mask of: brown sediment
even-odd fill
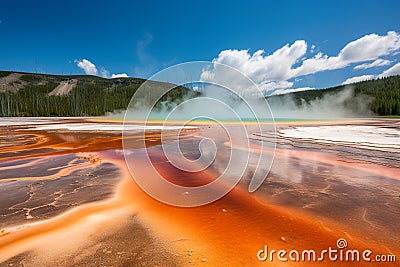
[[[55,212],[53,217],[46,220],[32,222],[32,219],[27,218],[26,222],[21,224],[20,220],[14,221],[15,226],[8,226],[1,230],[0,247],[0,263],[9,259],[11,264],[19,264],[20,255],[25,255],[21,258],[28,264],[36,265],[40,262],[47,264],[58,263],[58,258],[50,252],[42,253],[41,250],[49,250],[61,256],[59,250],[66,252],[64,253],[80,254],[80,249],[86,250],[93,240],[99,237],[99,233],[103,230],[109,231],[101,236],[113,235],[116,229],[120,229],[120,225],[116,226],[114,220],[121,222],[127,227],[132,224],[130,220],[137,220],[135,214],[135,203],[127,202],[118,193],[120,186],[115,185],[114,197],[74,207],[76,199],[70,203],[70,207],[67,212],[59,215]],[[76,155],[70,163],[64,166],[54,166],[48,169],[58,170],[55,174],[35,177],[18,177],[2,180],[4,185],[17,182],[21,184],[38,180],[45,182],[55,179],[59,181],[60,189],[66,185],[62,181],[73,174],[91,168],[95,168],[99,162],[106,163],[114,162],[114,160],[101,160],[96,153],[100,151],[118,150],[122,147],[120,135],[108,134],[100,136],[92,133],[83,133],[69,135],[78,137],[72,143],[59,133],[46,134],[42,133],[31,133],[31,137],[40,136],[40,142],[26,146],[19,146],[14,155],[1,158],[5,170],[16,173],[24,168],[28,169],[41,161],[50,161],[55,158],[65,155]],[[124,257],[132,262],[141,262],[145,265],[154,264],[160,265],[159,260],[165,258],[169,261],[164,266],[171,266],[176,265],[176,259],[167,253],[165,248],[159,246],[140,224],[135,223],[135,228],[131,230],[133,236],[142,233],[143,240],[137,240],[133,247],[140,246],[134,250],[127,248],[124,252],[120,252],[116,255],[108,255],[108,260],[103,261],[113,263],[122,261]],[[105,252],[101,254],[107,255],[111,251],[109,246],[121,247],[115,239],[102,245]],[[20,207],[31,205],[31,196],[26,200],[22,199],[16,201]],[[159,254],[153,257],[147,254],[151,249]],[[153,244],[149,251],[143,251],[140,247],[148,246]],[[4,217],[9,225],[14,223],[10,217]],[[123,181],[131,178],[118,174]],[[95,188],[95,193],[103,193],[101,188]],[[72,244],[67,244],[64,240],[73,240]],[[72,166],[75,161],[80,161],[77,166]],[[52,202],[53,195],[46,197]],[[89,197],[81,194],[80,197],[85,199]],[[125,251],[131,251],[135,255],[130,255]],[[83,186],[94,187],[90,183]],[[49,168],[45,166],[43,173]],[[100,218],[92,221],[93,217]],[[94,262],[86,259],[87,263]],[[20,191],[21,198],[24,191]],[[125,168],[118,166],[122,171]],[[30,195],[35,192],[26,192]],[[126,253],[125,257],[120,253]],[[120,160],[117,165],[121,165]],[[98,180],[103,180],[100,176]],[[132,246],[128,242],[127,246]],[[89,254],[89,258],[94,256]]]
[[[136,261],[146,266],[150,263],[159,265],[161,259],[168,260],[166,266],[174,266],[178,260],[168,254],[165,248],[161,247],[147,234],[147,230],[137,222],[136,213],[136,203],[129,202],[118,193],[126,184],[128,177],[120,173],[123,178],[116,187],[116,191],[111,198],[78,206],[50,219],[4,228],[4,234],[0,239],[0,262],[9,262],[13,264],[19,264],[22,260],[29,265],[52,265],[64,262],[64,266],[72,265],[72,259],[68,260],[68,254],[75,260],[76,256],[81,259],[76,263],[94,264],[94,256],[100,253],[102,257],[106,257],[104,263],[108,262],[112,265],[126,259],[135,262],[135,256],[137,257]],[[153,257],[141,248],[151,245],[147,251],[157,254]],[[95,240],[101,240],[105,244],[92,245]],[[130,244],[128,240],[136,240],[136,244]],[[116,235],[122,231],[125,235]],[[113,159],[107,162],[116,163]],[[17,255],[25,255],[22,259]],[[88,257],[82,257],[86,252]],[[137,240],[138,234],[142,239]],[[107,236],[111,239],[103,239]],[[120,244],[123,240],[126,244]]]
[[[306,262],[282,263],[278,261],[259,262],[256,253],[266,245],[271,249],[281,249],[292,250],[312,249],[319,251],[331,247],[336,248],[337,239],[346,238],[352,249],[372,249],[376,253],[387,253],[386,244],[365,238],[356,231],[352,232],[350,227],[345,227],[338,222],[322,216],[310,217],[310,213],[288,206],[274,204],[255,195],[250,195],[243,186],[237,187],[220,200],[202,207],[190,208],[180,208],[167,205],[155,200],[143,192],[131,177],[122,155],[113,151],[122,149],[121,136],[96,136],[90,133],[75,142],[67,142],[53,134],[39,133],[47,140],[39,145],[18,148],[32,153],[8,158],[14,160],[19,159],[47,157],[73,153],[82,153],[88,156],[97,153],[102,162],[111,163],[119,168],[121,179],[112,198],[81,205],[53,218],[39,222],[27,223],[5,229],[6,235],[0,237],[0,263],[15,256],[34,251],[36,256],[42,253],[41,262],[48,254],[57,263],[55,256],[68,254],[75,255],[84,254],[93,240],[99,240],[102,231],[113,232],[115,224],[122,229],[128,225],[127,220],[139,220],[138,228],[145,225],[156,240],[176,256],[165,258],[164,265],[245,266],[265,265],[272,266],[313,266],[313,263]],[[357,163],[347,163],[327,153],[278,148],[276,156],[281,159],[290,159],[292,164],[313,165],[313,168],[330,165],[338,165],[370,172],[375,175],[379,172]],[[177,170],[168,163],[160,150],[150,149],[151,157],[160,172],[179,184],[186,185],[183,178],[187,173]],[[215,173],[206,170],[190,181],[189,186],[201,185],[215,179]],[[45,176],[45,180],[70,174],[77,169],[68,166],[53,176]],[[157,146],[160,142],[158,134],[153,134],[145,144]],[[387,177],[394,178],[397,170],[381,167]],[[117,255],[112,254],[110,264],[123,265]],[[126,265],[140,261],[139,255],[130,257]],[[35,149],[44,147],[54,150],[43,153],[34,153]],[[95,163],[89,162],[75,167],[84,168]],[[72,244],[63,244],[64,239],[72,239]],[[335,265],[346,266],[346,262],[336,262]],[[153,170],[143,170],[151,177]],[[331,262],[323,262],[324,266],[331,266]],[[51,250],[46,254],[42,250],[46,248]],[[97,253],[89,253],[88,258],[92,257]],[[109,241],[102,239],[102,246]],[[396,266],[389,263],[381,266]],[[149,168],[139,164],[138,168]],[[257,152],[257,146],[253,145],[253,149]],[[96,263],[87,261],[90,266]],[[362,216],[366,220],[366,211]],[[138,232],[132,232],[132,237]],[[29,166],[32,162],[23,166]]]
[[[72,160],[69,164],[55,173],[50,175],[39,176],[35,177],[23,176],[12,178],[8,178],[0,179],[0,182],[3,183],[13,181],[36,181],[53,179],[61,177],[71,173],[75,171],[80,170],[96,163],[97,162],[84,162],[77,165],[73,164],[75,160]],[[7,168],[9,169],[14,169],[21,168],[21,166],[16,166],[12,167]],[[31,162],[30,164],[26,164],[25,167],[31,166],[36,162]]]

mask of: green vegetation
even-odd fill
[[[13,73],[0,70],[0,116],[99,116],[112,112],[126,109],[132,96],[145,80],[136,78],[125,78],[107,79],[95,76],[83,75],[65,76],[24,73],[10,84],[6,84],[8,79],[1,79]],[[353,89],[353,97],[363,96],[368,102],[369,107],[375,114],[383,116],[400,116],[400,75],[356,83],[350,85]],[[289,94],[294,100],[297,105],[317,99],[329,94],[334,94],[343,90],[348,86],[338,86],[332,88],[297,92]],[[192,91],[185,87],[180,86],[166,94],[162,98],[157,108],[173,108],[172,102],[179,102],[186,98],[194,97],[199,94]],[[69,81],[76,78],[78,84],[70,91],[61,95],[48,95],[63,81]],[[143,98],[149,97],[159,90],[165,90],[167,84],[153,81],[148,83]],[[354,97],[346,100],[345,106],[357,105]],[[277,98],[286,96],[271,96]]]
[[[326,89],[301,91],[287,94],[293,96],[296,105],[301,105],[302,102],[310,103],[309,102],[322,97],[327,94],[333,94],[341,91],[350,86],[353,90],[353,97],[364,96],[370,100],[368,104],[371,111],[380,116],[387,116],[400,115],[400,75],[388,77],[373,80],[360,82],[349,85],[343,85]],[[350,106],[356,102],[351,99],[348,99],[346,104]],[[282,96],[272,96],[275,97],[284,97]]]
[[[3,77],[8,76],[10,73],[9,72],[1,71],[0,72],[0,78]]]
[[[132,96],[145,80],[134,78],[125,78],[107,79],[95,76],[80,75],[72,76],[64,76],[33,74],[24,74],[13,84],[18,84],[24,86],[15,92],[9,91],[0,91],[0,116],[100,116],[112,112],[126,109]],[[176,87],[163,97],[160,102],[167,100],[180,101],[185,98],[194,96],[193,92],[183,87]],[[78,80],[77,86],[68,93],[63,95],[53,95],[49,96],[49,93],[59,85],[63,81],[67,81],[73,79]],[[158,82],[150,82],[150,91],[165,88],[166,84]],[[0,72],[0,75],[7,76],[11,72]]]

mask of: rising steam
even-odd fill
[[[301,98],[299,103],[292,94],[283,95],[269,98],[268,101],[275,118],[309,119],[336,119],[345,118],[364,117],[373,115],[372,111],[369,108],[369,103],[373,100],[369,97],[364,95],[355,95],[352,86],[347,86],[342,90],[337,92],[324,94],[321,98],[317,98],[308,102]]]
[[[273,115],[275,119],[335,119],[361,117],[372,116],[373,112],[369,108],[369,104],[372,100],[371,97],[360,95],[354,95],[353,87],[349,86],[338,92],[324,94],[323,96],[307,102],[304,99],[296,100],[292,93],[268,98],[268,102]],[[247,103],[241,100],[235,95],[224,89],[214,85],[205,86],[202,91],[197,97],[206,97],[218,100],[233,108],[241,119],[245,120],[254,118],[254,108],[257,114],[265,114],[265,116],[258,117],[259,120],[271,120],[270,110],[264,111],[259,108],[265,108],[265,105],[257,105],[258,98],[246,98]],[[182,103],[196,96],[189,94],[183,98],[176,101],[171,99],[160,102],[160,105],[151,112],[149,119],[161,120],[167,117],[171,110],[175,110],[174,119],[181,120],[186,120],[194,117],[206,108],[213,108],[214,118],[221,120],[236,120],[226,113],[218,107],[206,107],[199,102],[188,105],[179,105]],[[142,106],[139,105],[127,112],[127,119],[144,119],[146,115],[143,111]],[[114,118],[122,118],[124,113],[109,114]],[[247,104],[250,103],[251,109]]]

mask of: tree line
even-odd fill
[[[0,116],[100,116],[108,113],[126,109],[133,95],[145,80],[136,78],[127,78],[107,79],[95,76],[84,75],[64,76],[24,73],[17,82],[20,88],[16,92],[0,90]],[[388,116],[395,115],[400,116],[400,75],[360,82],[350,85],[353,89],[353,97],[362,96],[368,96],[370,100],[368,104],[371,111],[378,115]],[[348,85],[339,86],[325,89],[296,92],[291,94],[298,105],[322,97],[326,94],[332,94],[345,89]],[[200,93],[191,91],[186,87],[179,86],[163,96],[159,102],[164,102],[163,107],[168,106],[168,103],[181,101],[186,98],[197,97]],[[59,85],[61,81],[66,81],[71,79],[78,79],[77,86],[67,94],[59,96],[48,94]],[[150,82],[146,91],[150,96],[152,92],[168,87],[165,83],[157,82]],[[7,77],[11,72],[0,71],[0,78]],[[347,104],[351,105],[352,97]]]
[[[367,96],[363,99],[368,99],[368,105],[371,111],[377,115],[384,116],[400,116],[400,75],[385,77],[372,80],[359,82],[348,85],[343,85],[324,89],[303,91],[291,93],[297,105],[301,105],[304,101],[308,103],[318,98],[322,98],[327,94],[334,94],[349,87],[353,89],[353,98],[348,99],[346,102],[347,105],[352,105],[352,100],[355,104],[355,98],[359,96]]]
[[[61,76],[37,74],[24,74],[20,79],[19,83],[23,83],[24,87],[15,92],[0,92],[0,116],[88,116],[102,116],[108,113],[126,109],[133,95],[145,80],[134,78],[128,78],[106,79],[94,76]],[[175,88],[165,95],[159,102],[166,101],[180,101],[192,94],[190,90],[180,86]],[[57,87],[61,81],[66,81],[70,79],[78,79],[78,85],[65,95],[53,95],[49,96],[49,93]],[[164,83],[156,82],[152,82],[148,92],[165,87]],[[0,76],[5,77],[4,72],[0,72]]]

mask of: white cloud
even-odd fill
[[[215,64],[224,64],[236,68],[251,79],[258,84],[273,81],[278,81],[287,80],[291,76],[290,72],[292,67],[301,57],[305,55],[308,46],[304,40],[298,40],[291,45],[287,44],[270,55],[263,55],[265,54],[264,50],[259,50],[251,55],[248,50],[225,50],[220,53],[217,58],[213,58],[214,68],[214,73],[203,73],[202,78],[207,81],[212,76],[213,79],[217,79],[223,74],[218,72],[218,68]]]
[[[363,76],[358,76],[349,78],[345,80],[342,84],[342,85],[354,83],[362,81],[370,80],[375,78],[375,75],[361,75]]]
[[[387,35],[381,36],[374,34],[365,35],[365,36],[348,44],[343,48],[339,54],[339,56],[342,60],[350,62],[364,61],[369,60],[373,60],[381,56],[390,54],[400,48],[400,35],[393,31],[388,31]]]
[[[396,64],[390,68],[382,72],[381,74],[377,75],[365,75],[353,77],[346,79],[342,84],[342,85],[347,84],[359,82],[373,79],[380,78],[397,75],[400,75],[400,63],[398,63]]]
[[[98,75],[98,69],[95,64],[86,59],[82,59],[84,60],[75,60],[75,62],[79,68],[83,69],[86,74],[89,75]],[[106,78],[113,78],[130,77],[125,73],[115,74],[111,74],[111,76],[110,77],[110,72],[106,69],[102,67],[101,66],[100,71],[101,77]]]
[[[393,31],[389,31],[387,35],[381,36],[374,34],[367,35],[349,43],[341,50],[337,56],[330,57],[321,53],[319,53],[312,58],[304,60],[302,65],[294,70],[294,76],[299,76],[316,73],[321,71],[339,69],[349,66],[351,64],[379,59],[377,58],[391,54],[400,49],[400,35]]]
[[[377,77],[384,77],[396,75],[400,75],[400,63],[398,63],[396,64],[390,68],[386,70],[381,74]]]
[[[388,65],[392,62],[390,60],[378,59],[370,63],[366,63],[355,66],[354,69],[366,69],[376,67]]]
[[[219,67],[218,63],[230,66],[238,70],[255,82],[262,91],[269,91],[275,89],[285,89],[293,87],[293,83],[288,80],[302,76],[312,74],[323,71],[341,69],[353,64],[374,61],[371,63],[367,63],[356,66],[356,69],[362,69],[387,65],[391,61],[382,59],[379,57],[393,55],[400,51],[400,34],[390,30],[386,35],[369,34],[347,44],[339,52],[336,56],[329,56],[320,52],[310,58],[306,58],[307,44],[305,40],[297,40],[292,45],[287,44],[269,55],[263,50],[259,50],[252,54],[247,50],[240,50],[232,49],[221,51],[217,57],[213,59],[211,68],[204,70],[201,75],[201,80],[211,82],[226,84],[231,84],[237,89],[245,90],[241,86],[237,81],[237,73],[233,71],[226,71],[226,68]],[[315,51],[315,46],[311,45],[311,51]]]
[[[287,44],[270,55],[265,55],[265,51],[261,50],[257,51],[251,55],[248,50],[226,50],[221,52],[218,57],[213,59],[211,68],[203,71],[200,80],[203,81],[227,85],[230,85],[231,89],[238,91],[248,90],[248,81],[241,79],[236,71],[231,71],[223,65],[231,66],[239,71],[256,83],[261,90],[266,91],[278,88],[289,88],[294,84],[286,80],[290,77],[291,67],[305,55],[307,48],[306,41],[299,40],[291,45]]]
[[[311,90],[313,90],[316,88],[308,87],[302,87],[300,88],[283,89],[280,89],[274,91],[274,92],[269,95],[279,95],[291,93],[295,92]]]
[[[75,60],[75,62],[79,68],[83,69],[86,74],[89,75],[97,75],[98,73],[98,71],[96,67],[93,63],[86,59],[82,59],[84,60]]]
[[[122,73],[120,74],[113,74],[112,73],[111,78],[124,78],[129,77],[126,73]]]
[[[268,91],[276,89],[283,89],[290,88],[292,87],[294,83],[293,82],[283,81],[278,81],[276,82],[270,82],[260,85],[260,89],[264,91]]]

